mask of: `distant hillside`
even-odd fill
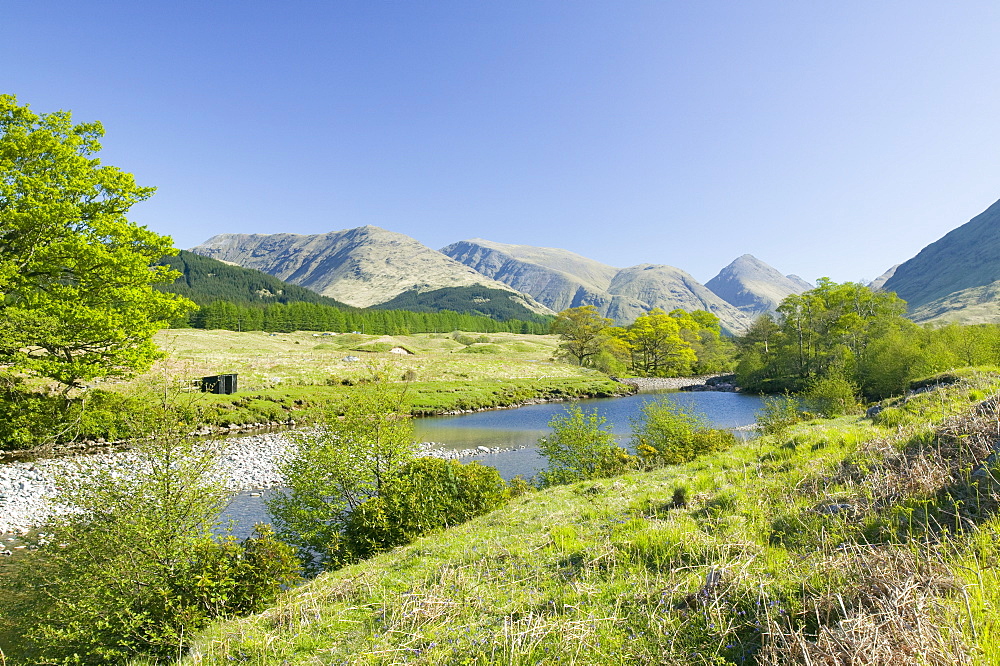
[[[796,276],[787,276],[750,254],[745,254],[735,260],[704,285],[728,303],[750,314],[774,311],[784,298],[793,294],[798,294],[813,288],[809,284]]]
[[[908,316],[916,322],[945,321],[966,324],[1000,323],[1000,280],[989,284],[958,291],[911,309]]]
[[[195,253],[257,269],[354,306],[366,307],[386,302],[407,291],[424,292],[442,288],[477,285],[509,291],[510,287],[495,281],[405,235],[370,226],[315,235],[279,234],[221,234],[192,249]],[[538,314],[550,314],[544,306],[532,304]]]
[[[566,250],[497,243],[480,239],[473,239],[452,244],[440,250],[446,255],[472,268],[486,276],[528,294],[554,311],[585,305],[594,305],[604,311],[611,300],[607,290],[618,269],[586,258]]]
[[[304,302],[343,308],[350,307],[334,299],[323,296],[303,287],[288,283],[258,270],[245,268],[183,250],[176,256],[166,257],[157,262],[162,265],[169,265],[183,274],[171,285],[156,285],[159,290],[182,295],[201,305],[221,300],[243,304],[259,304]]]
[[[427,292],[408,291],[380,305],[373,306],[374,309],[401,310],[416,312],[438,312],[446,310],[489,317],[499,321],[520,320],[541,322],[552,320],[551,316],[540,315],[533,311],[521,296],[510,291],[477,286],[444,288]]]
[[[488,276],[527,294],[556,312],[572,307],[594,305],[602,314],[621,324],[629,324],[637,317],[653,308],[661,308],[668,311],[676,308],[708,310],[719,316],[724,328],[731,332],[742,332],[750,322],[750,317],[724,301],[683,271],[670,266],[647,264],[620,269],[559,249],[497,243],[473,238],[444,247],[442,252]]]
[[[672,266],[649,264],[642,264],[620,270],[608,288],[613,298],[606,315],[620,322],[630,322],[654,307],[668,311],[679,308],[689,311],[696,310],[706,310],[719,317],[722,327],[727,331],[734,334],[743,332],[752,321],[751,317],[724,301],[686,272]]]
[[[911,315],[915,320],[922,321],[951,314],[954,318],[961,318],[960,311],[972,305],[977,305],[977,317],[989,321],[1000,321],[1000,305],[993,298],[992,285],[1000,280],[1000,200],[982,213],[923,249],[913,258],[901,264],[883,286],[883,290],[895,292],[909,303]]]

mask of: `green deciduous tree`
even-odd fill
[[[584,413],[578,405],[570,405],[565,413],[553,416],[548,425],[554,431],[549,435],[540,439],[538,443],[539,450],[547,460],[547,468],[540,473],[541,484],[545,486],[561,484],[582,480],[610,476],[636,466],[636,460],[617,444],[616,436],[606,427],[606,419],[595,412]]]
[[[169,240],[127,220],[126,215],[133,205],[148,198],[154,189],[137,185],[131,175],[96,158],[104,128],[98,123],[73,124],[68,111],[37,115],[8,95],[0,95],[0,365],[50,378],[70,387],[97,377],[129,374],[147,369],[158,354],[151,334],[192,306],[188,300],[152,289],[154,284],[172,281],[178,273],[151,263],[174,251]]]
[[[559,346],[561,354],[581,366],[590,366],[601,352],[608,340],[608,331],[613,321],[600,315],[595,306],[589,305],[561,311],[551,325],[550,332],[559,335],[562,340]]]
[[[912,344],[886,345],[886,341],[916,341],[922,337],[920,328],[903,318],[907,305],[893,293],[877,292],[857,283],[838,284],[821,277],[816,288],[784,299],[777,309],[777,321],[767,316],[758,319],[745,336],[738,341],[740,360],[737,370],[739,383],[746,388],[760,390],[801,390],[814,378],[838,377],[857,384],[868,397],[881,397],[902,387],[916,368]]]
[[[697,358],[691,343],[682,336],[682,319],[678,316],[672,316],[660,309],[656,308],[638,317],[633,324],[623,329],[616,329],[615,334],[625,342],[630,350],[632,371],[643,376],[677,376],[691,373]],[[691,319],[690,324],[697,327],[695,320]]]

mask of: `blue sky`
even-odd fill
[[[1000,199],[1000,2],[845,1],[832,2],[506,0],[502,2],[308,1],[133,2],[6,0],[0,20],[0,90],[39,111],[71,110],[76,120],[101,120],[107,132],[101,159],[135,173],[139,183],[158,187],[156,196],[133,209],[133,219],[189,248],[217,233],[318,233],[370,224],[407,234],[436,249],[467,237],[562,248],[614,265],[670,263],[706,281],[737,256],[749,252],[786,273],[843,280],[871,279]]]

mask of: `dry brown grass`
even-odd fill
[[[941,631],[940,626],[955,626],[954,605],[944,600],[961,593],[961,588],[941,562],[921,558],[912,551],[897,547],[885,548],[855,546],[836,555],[821,566],[850,583],[839,590],[807,598],[807,608],[815,617],[818,630],[805,627],[793,630],[777,619],[770,619],[767,639],[760,661],[763,666],[806,665],[810,666],[915,665],[944,665],[973,663],[972,650],[957,633],[950,635]]]

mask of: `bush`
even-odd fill
[[[816,377],[809,381],[805,390],[800,394],[810,411],[816,412],[827,418],[831,418],[855,411],[858,407],[858,397],[860,393],[860,389],[857,384],[840,376]]]
[[[17,381],[0,379],[0,405],[5,416],[0,422],[0,449],[18,450],[85,439],[105,439],[110,441],[145,436],[167,416],[160,402],[100,389],[87,390],[81,397],[72,399],[31,390]],[[174,409],[175,415],[190,419],[193,414]]]
[[[188,614],[200,617],[205,624],[211,618],[233,615],[245,615],[261,611],[276,597],[280,590],[301,580],[299,573],[300,565],[292,547],[278,540],[269,525],[257,524],[252,536],[240,541],[230,535],[219,540],[205,540],[195,545],[188,561],[184,562],[171,582],[167,608],[173,607],[175,611],[166,615]]]
[[[354,510],[347,521],[344,534],[345,542],[354,557],[361,558],[408,543],[422,535],[456,525],[494,510],[507,502],[511,493],[496,469],[473,462],[468,464],[427,457],[412,460],[383,486],[377,496],[369,498]]]
[[[0,449],[16,450],[33,448],[42,444],[56,442],[65,423],[60,407],[65,401],[59,397],[49,396],[29,390],[17,381],[5,381],[0,393],[0,404],[4,418],[0,420]]]
[[[668,399],[647,402],[643,407],[640,415],[632,420],[632,445],[641,458],[650,466],[678,464],[690,461],[703,454],[727,449],[737,442],[735,436],[728,432],[709,428],[703,415],[687,411],[681,406]]]
[[[540,451],[548,460],[547,468],[540,473],[540,484],[544,487],[583,480],[611,476],[636,467],[636,459],[618,445],[614,434],[605,428],[606,419],[595,412],[585,413],[578,406],[574,405],[567,408],[564,414],[553,416],[548,425],[554,430],[552,434],[539,440],[538,446]]]
[[[209,534],[228,493],[211,478],[218,452],[180,436],[190,425],[139,443],[136,464],[126,478],[105,468],[64,479],[57,500],[72,511],[41,530],[50,535],[25,565],[16,567],[12,575],[0,577],[0,624],[21,638],[14,658],[23,663],[72,664],[126,663],[136,657],[166,660],[181,652],[194,633],[214,618],[259,611],[274,598],[280,588],[297,580],[298,564],[288,547],[276,541],[266,529],[242,543],[230,538],[217,541]]]
[[[802,420],[799,401],[789,394],[774,396],[770,396],[764,399],[762,408],[756,414],[756,421],[762,433],[766,435],[783,436],[789,428]]]
[[[406,415],[405,390],[383,381],[373,381],[359,388],[341,403],[327,403],[318,418],[318,427],[291,433],[297,446],[294,456],[282,464],[281,470],[288,483],[287,490],[266,502],[281,538],[297,547],[308,571],[314,573],[351,562],[357,559],[343,536],[347,525],[363,504],[382,493],[413,459],[412,421]]]

